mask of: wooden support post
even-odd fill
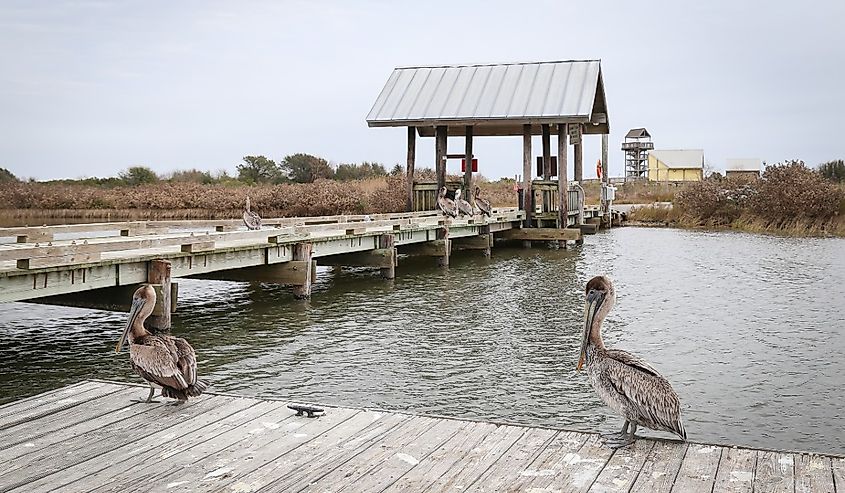
[[[305,270],[305,278],[302,284],[296,285],[293,286],[293,294],[296,299],[305,299],[310,298],[312,282],[313,282],[312,275],[313,273],[310,265],[312,260],[312,251],[313,247],[311,243],[296,243],[293,248],[293,260],[306,262],[308,266]]]
[[[583,165],[582,161],[583,155],[583,135],[582,138],[582,143],[574,144],[574,180],[583,186]]]
[[[148,270],[147,279],[150,284],[156,284],[161,285],[161,292],[156,294],[160,296],[157,304],[162,307],[160,315],[155,313],[146,320],[145,326],[154,333],[160,333],[169,331],[171,327],[171,295],[172,291],[171,282],[171,262],[167,260],[151,260],[148,265]]]
[[[414,196],[415,155],[416,139],[416,127],[408,127],[407,157],[406,180],[406,191],[407,195],[406,208],[409,213],[415,211]]]
[[[481,234],[479,236],[486,237],[487,243],[487,248],[482,250],[483,255],[487,258],[491,257],[491,249],[493,245],[494,241],[493,235],[490,231],[490,225],[485,225],[480,228],[479,231]]]
[[[448,227],[437,228],[437,240],[444,240],[444,256],[437,256],[437,265],[440,267],[449,267],[449,259],[451,251],[451,247],[450,240],[448,236]]]
[[[526,218],[524,222],[524,227],[531,227],[532,223],[532,218],[534,213],[533,208],[532,170],[531,165],[532,152],[531,131],[531,125],[526,123],[523,127],[523,206],[526,214]]]
[[[542,130],[543,166],[543,180],[551,180],[551,155],[550,132],[550,128],[549,124],[542,124],[541,128]]]
[[[472,175],[473,136],[473,127],[469,125],[465,127],[465,153],[464,192],[464,199],[472,203],[471,195]]]
[[[437,191],[435,194],[436,197],[440,189],[445,186],[446,168],[446,164],[444,159],[447,153],[447,126],[437,126],[435,133],[435,153],[437,181]]]
[[[558,124],[557,129],[557,139],[558,147],[557,151],[558,171],[559,211],[557,225],[560,229],[568,227],[568,209],[567,156],[568,124]]]
[[[381,276],[385,279],[395,279],[395,269],[397,256],[395,246],[395,238],[394,234],[390,233],[379,236],[379,249],[388,249],[392,251],[391,260],[391,265],[388,267],[384,267],[380,268]]]
[[[602,177],[601,182],[605,185],[609,185],[609,177],[608,148],[608,134],[601,134],[601,157]],[[609,205],[605,199],[605,195],[602,189],[601,196],[601,207],[602,215],[607,221],[608,225],[610,225],[610,214]]]

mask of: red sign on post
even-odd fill
[[[478,170],[478,159],[473,157],[472,162],[472,172],[477,172]],[[466,160],[462,158],[461,165],[461,172],[466,172]]]

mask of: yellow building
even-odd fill
[[[649,181],[664,182],[699,181],[703,179],[704,150],[653,150],[649,152],[647,175]]]

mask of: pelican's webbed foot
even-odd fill
[[[158,403],[161,401],[153,400],[154,392],[155,394],[155,389],[151,384],[150,386],[150,391],[148,396],[146,400],[138,399],[132,399],[131,402],[146,403]]]
[[[603,434],[601,435],[604,440],[604,444],[610,448],[617,449],[633,444],[636,438],[635,434],[637,427],[637,423],[630,423],[627,419],[619,433]],[[630,434],[629,431],[629,424],[630,426]]]

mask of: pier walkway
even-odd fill
[[[0,407],[0,492],[126,492],[145,491],[168,492],[407,491],[481,491],[704,492],[845,492],[845,458],[643,439],[632,446],[615,451],[602,446],[597,435],[569,431],[498,424],[361,409],[326,407],[324,415],[312,419],[295,415],[283,401],[209,393],[182,406],[134,403],[131,399],[147,397],[147,386],[89,380]]]

